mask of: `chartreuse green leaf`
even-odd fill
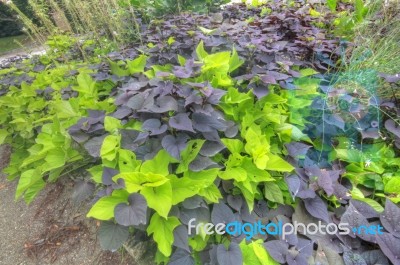
[[[304,68],[306,69],[301,69],[300,72],[301,76],[304,77],[314,75],[320,73],[311,68]],[[328,0],[329,3],[329,1],[333,2],[331,1],[337,1],[335,0]]]
[[[217,203],[222,197],[221,193],[217,187],[214,182],[217,177],[219,172],[219,168],[212,168],[214,169],[203,170],[199,172],[193,172],[189,170],[184,173],[184,178],[189,178],[193,182],[195,186],[199,188],[198,194],[203,197],[209,202]]]
[[[400,194],[400,177],[391,177],[385,185],[384,190],[385,193],[391,193]]]
[[[198,27],[204,34],[209,35],[214,34],[212,33],[216,32],[217,29],[209,29],[199,26]]]
[[[219,177],[224,180],[231,180],[231,179],[235,180],[239,182],[243,181],[247,179],[247,174],[246,170],[240,167],[228,167],[225,169],[226,170],[219,173]]]
[[[104,127],[106,131],[112,133],[121,128],[122,128],[122,126],[121,121],[115,118],[110,116],[106,116],[104,120]]]
[[[119,156],[118,161],[118,165],[120,172],[134,172],[139,171],[140,165],[140,161],[136,160],[136,156],[132,151],[124,149],[120,149],[118,154]]]
[[[147,229],[148,236],[153,235],[154,240],[157,244],[159,251],[164,255],[168,257],[171,255],[172,249],[172,245],[174,241],[174,236],[173,232],[176,227],[180,225],[178,218],[174,217],[162,218],[158,213],[154,213],[150,221],[150,223]]]
[[[87,217],[92,217],[99,220],[105,220],[103,221],[109,220],[114,217],[114,209],[118,204],[123,203],[127,203],[128,201],[129,194],[126,190],[120,189],[118,190],[114,190],[112,194],[112,195],[100,198],[92,207],[89,212],[88,211]]]
[[[124,69],[116,62],[112,62],[114,61],[109,60],[110,67],[111,69],[111,73],[116,75],[120,77],[125,76],[129,76],[130,72],[129,73],[129,69]]]
[[[299,90],[296,91],[298,96],[305,95],[313,95],[318,94],[318,89],[320,81],[319,79],[308,77],[300,77],[302,78],[297,78],[294,82],[294,83]]]
[[[265,198],[268,200],[282,204],[284,204],[284,201],[283,194],[279,186],[274,182],[268,182],[264,184],[264,190]]]
[[[204,184],[193,180],[187,177],[183,177],[179,178],[178,177],[174,175],[167,176],[169,177],[172,188],[172,205],[175,205],[179,203],[184,201],[186,199],[191,197],[195,195],[199,192],[200,189],[204,187]]]
[[[140,56],[132,61],[128,60],[127,61],[127,67],[130,74],[133,74],[140,73],[144,72],[147,60],[147,56],[143,55],[140,55]]]
[[[23,194],[33,187],[35,191],[35,187],[38,191],[40,191],[44,184],[44,183],[41,172],[39,168],[35,168],[37,169],[30,169],[23,172],[22,173],[19,180],[16,191],[15,198],[15,199],[19,199]]]
[[[185,179],[186,177],[190,179],[199,185],[202,185],[203,187],[207,187],[213,184],[218,175],[219,169],[217,168],[213,168],[211,169],[203,170],[198,172],[194,172],[189,170],[185,172],[184,171],[184,175]]]
[[[47,171],[62,167],[66,164],[66,154],[64,150],[60,148],[57,148],[50,150],[47,154],[45,158],[46,164],[45,169],[46,167],[46,171]]]
[[[263,245],[263,241],[261,240],[254,241],[248,244],[246,244],[246,240],[243,240],[239,245],[243,255],[243,265],[279,265],[268,253],[264,247]]]
[[[242,162],[241,167],[246,170],[248,176],[252,176],[253,181],[258,182],[264,182],[271,181],[275,181],[275,180],[266,170],[262,170],[257,167],[250,158],[246,157],[245,157]]]
[[[254,200],[256,195],[260,193],[258,191],[257,189],[258,183],[250,181],[248,178],[246,181],[239,182],[235,181],[234,184],[237,188],[239,188],[243,195],[245,199],[250,211],[252,211],[254,207]]]
[[[246,143],[245,147],[245,151],[252,156],[255,164],[259,169],[266,169],[266,165],[269,159],[270,149],[269,139],[265,135],[261,133],[260,127],[253,124],[246,132],[245,137]]]
[[[190,247],[195,251],[199,252],[203,250],[207,247],[208,240],[210,237],[210,236],[205,234],[205,231],[204,226],[201,226],[199,230],[199,234],[196,235],[192,237],[189,237],[188,242]]]
[[[263,102],[266,104],[280,104],[288,102],[286,101],[288,100],[284,98],[279,95],[271,93],[272,94],[269,94],[262,99],[262,103]]]
[[[327,6],[328,6],[330,10],[334,12],[336,10],[337,4],[337,0],[327,0]]]
[[[96,83],[89,74],[85,73],[80,73],[77,77],[78,86],[75,86],[74,89],[75,90],[85,95],[95,96],[96,92],[95,88],[96,84]]]
[[[283,172],[291,172],[295,168],[283,159],[277,155],[269,154],[269,159],[266,164],[265,169],[268,170]]]
[[[74,103],[79,103],[76,101],[71,100],[69,101],[60,101],[62,100],[54,102],[52,104],[57,114],[57,117],[61,119],[68,118],[80,117],[79,109],[79,105]]]
[[[164,150],[160,150],[154,158],[150,160],[145,161],[142,165],[140,169],[140,172],[144,173],[148,173],[150,172],[166,176],[169,175],[169,167],[168,169],[170,162],[176,161],[168,154],[167,150],[162,149]]]
[[[108,135],[104,140],[102,145],[101,147],[100,154],[102,158],[107,160],[111,161],[115,159],[118,151],[119,150],[120,142],[121,137],[118,135],[119,136],[113,135]]]
[[[211,69],[217,69],[219,74],[220,73],[228,73],[229,70],[230,52],[221,52],[217,53],[211,54],[202,59],[204,60],[204,64],[201,71],[205,72]]]
[[[231,153],[239,153],[239,154],[243,151],[244,145],[242,141],[238,139],[228,139],[224,138],[226,139],[221,139],[222,143],[226,146]]]
[[[207,202],[212,203],[218,203],[221,198],[222,200],[222,196],[220,191],[216,185],[214,184],[213,184],[209,186],[200,190],[198,194],[206,199]]]
[[[244,61],[240,59],[237,52],[235,48],[233,48],[232,55],[230,58],[229,63],[229,72],[232,72],[240,67],[244,62]]]
[[[204,44],[202,40],[198,45],[196,49],[196,53],[199,60],[202,61],[208,56],[208,54],[205,50],[204,48]]]
[[[192,140],[187,143],[187,144],[186,148],[181,152],[181,161],[176,171],[178,173],[182,173],[188,170],[189,166],[190,163],[195,159],[199,152],[205,141],[206,140]]]
[[[177,58],[178,56],[178,61],[180,65],[180,66],[184,66],[186,63],[186,59],[182,56],[178,54]]]
[[[119,179],[123,179],[125,181],[125,185],[126,189],[129,193],[132,193],[140,191],[143,187],[155,187],[160,186],[169,181],[169,179],[165,176],[159,174],[149,173],[143,174],[145,173],[137,172],[124,172],[126,173],[121,173],[113,177],[113,180],[116,181]]]
[[[3,129],[0,129],[0,145],[4,143],[6,139],[9,134],[8,134],[7,130]]]
[[[171,44],[175,43],[176,40],[175,39],[173,36],[170,36],[167,41],[168,45],[173,45]]]
[[[244,102],[244,101],[252,99],[251,92],[245,93],[239,92],[238,89],[237,89],[233,87],[229,87],[228,90],[228,92],[224,95],[223,99],[225,103],[234,104],[238,104]]]
[[[35,182],[25,191],[24,196],[24,201],[28,204],[30,204],[33,200],[45,186],[46,184],[46,182],[41,178]]]
[[[102,182],[103,166],[101,165],[96,165],[86,170],[90,173],[91,177],[92,175],[91,179],[95,182],[101,184]]]
[[[170,182],[169,181],[160,186],[154,187],[143,187],[141,191],[141,194],[145,197],[149,207],[153,209],[161,216],[165,218],[167,218],[170,210],[172,206],[172,186]]]

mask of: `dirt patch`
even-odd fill
[[[7,181],[4,175],[0,175],[0,249],[0,264],[9,265],[48,265],[52,264],[59,265],[130,265],[135,264],[126,252],[107,252],[100,249],[96,234],[98,227],[98,223],[85,217],[88,210],[88,202],[76,206],[70,201],[74,183],[71,179],[65,178],[55,183],[47,185],[45,189],[32,204],[28,206],[22,201],[14,202],[15,191],[17,183]],[[9,149],[0,146],[0,170],[8,163]]]

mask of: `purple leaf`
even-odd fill
[[[93,157],[97,158],[100,157],[100,150],[105,137],[108,135],[104,135],[102,136],[92,138],[85,143],[84,146],[84,147],[89,154],[90,155]]]
[[[203,157],[205,156],[198,155],[189,165],[189,169],[194,172],[199,172],[206,169],[207,169],[218,166],[217,165],[217,163],[213,161],[208,157]]]
[[[293,198],[296,197],[296,196],[300,190],[301,185],[301,181],[299,177],[296,175],[290,175],[285,177],[285,180],[288,186],[290,192]]]
[[[390,199],[386,199],[385,207],[384,211],[380,216],[380,220],[385,229],[392,234],[397,237],[400,238],[400,208],[395,205]]]
[[[192,121],[189,118],[187,113],[180,113],[175,116],[171,117],[169,120],[169,125],[173,128],[180,130],[186,131],[195,132],[192,125]]]
[[[361,255],[368,265],[373,265],[377,264],[382,265],[389,265],[389,262],[385,255],[383,254],[381,250],[372,250],[364,252]]]
[[[228,195],[227,200],[228,205],[237,211],[240,212],[242,206],[244,201],[243,200],[242,196],[238,195],[232,196],[234,195]]]
[[[221,203],[215,204],[213,205],[213,209],[211,215],[211,219],[212,223],[216,224],[221,223],[228,224],[226,223],[234,222],[236,218],[235,217],[231,209],[224,203],[220,202]]]
[[[321,171],[321,173],[318,177],[317,182],[319,187],[321,187],[325,191],[328,196],[330,196],[332,195],[334,190],[333,187],[333,183],[328,171]]]
[[[171,111],[178,111],[178,104],[176,100],[173,97],[169,96],[162,96],[158,98],[153,102],[149,101],[148,103],[143,104],[143,109],[141,109],[141,111],[146,112],[161,113],[165,113]]]
[[[173,157],[179,160],[181,151],[185,149],[186,148],[186,144],[189,138],[190,137],[185,134],[178,134],[177,137],[171,136],[173,135],[168,135],[163,138],[161,144],[164,149]]]
[[[203,145],[200,151],[200,154],[207,157],[211,157],[214,156],[219,153],[224,149],[226,148],[225,146],[218,142],[216,142],[206,141]]]
[[[174,241],[173,245],[188,252],[190,252],[190,249],[188,243],[188,230],[185,225],[181,225],[174,229]]]
[[[285,145],[288,151],[288,154],[294,158],[298,158],[297,157],[306,155],[306,154],[311,147],[312,146],[299,142],[292,142]]]
[[[115,251],[118,249],[128,240],[129,236],[129,228],[125,226],[122,226],[113,222],[102,222],[102,223],[98,231],[98,235],[100,243],[102,249],[107,250]]]
[[[400,138],[400,126],[398,127],[396,127],[396,124],[394,120],[390,119],[388,119],[385,123],[385,127],[387,130],[395,135]]]
[[[167,125],[163,124],[160,123],[162,122],[158,119],[149,119],[142,123],[142,130],[149,132],[149,135],[158,135],[162,134],[167,131]]]
[[[323,116],[323,120],[327,123],[331,125],[335,126],[343,130],[344,130],[345,124],[344,120],[337,114],[327,114]]]
[[[211,132],[215,130],[217,130],[222,131],[226,129],[226,125],[222,122],[224,121],[219,120],[214,116],[208,116],[204,114],[200,113],[195,113],[192,115],[193,123],[193,127],[197,130],[201,132]]]
[[[399,265],[400,263],[400,239],[395,237],[392,235],[388,233],[383,233],[383,235],[377,235],[377,242],[382,251],[387,257],[394,265]]]
[[[243,259],[241,250],[238,244],[234,242],[231,242],[228,249],[222,244],[218,245],[217,250],[217,256],[218,264],[221,265],[242,265],[243,263]]]
[[[121,225],[128,226],[137,226],[141,224],[147,224],[147,203],[143,195],[136,193],[130,195],[128,199],[129,205],[122,203],[117,205],[114,210],[114,214],[116,222]]]
[[[379,217],[379,214],[368,204],[362,201],[354,200],[350,200],[350,204],[367,219],[371,218],[375,218]]]
[[[177,248],[175,252],[172,255],[169,261],[168,265],[195,265],[195,261],[194,259],[188,251],[180,248]]]
[[[350,233],[349,236],[353,237],[357,236],[362,239],[366,241],[375,243],[375,238],[372,234],[368,234],[363,231],[359,230],[363,228],[359,228],[362,227],[369,227],[369,223],[365,216],[358,212],[356,208],[352,205],[350,205],[341,219],[341,223],[348,223],[351,230],[356,229]],[[357,233],[357,232],[361,232],[362,233]]]
[[[329,223],[329,216],[326,204],[323,201],[319,196],[315,196],[314,198],[309,198],[304,200],[305,206],[305,207],[310,214],[314,217],[322,220],[328,223]]]
[[[133,110],[137,110],[141,109],[145,100],[145,98],[143,94],[141,93],[139,93],[133,96],[127,101],[125,105]]]
[[[367,265],[366,261],[364,260],[360,254],[354,253],[351,251],[345,251],[343,255],[343,260],[344,258],[345,265]]]
[[[268,250],[267,251],[271,256],[274,260],[282,264],[286,263],[286,256],[288,252],[289,246],[285,241],[281,240],[274,240],[264,243],[264,247]]]
[[[107,186],[115,184],[113,183],[115,182],[111,179],[118,174],[119,174],[119,171],[115,169],[107,167],[105,167],[103,168],[102,179],[102,183]]]

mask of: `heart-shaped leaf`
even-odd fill
[[[137,226],[141,224],[146,224],[147,220],[147,204],[145,199],[143,195],[135,193],[129,196],[128,201],[129,201],[129,205],[122,203],[115,207],[114,212],[115,219],[117,223],[126,226]]]
[[[129,235],[129,231],[128,227],[119,225],[120,224],[115,224],[112,222],[102,222],[98,232],[101,247],[106,250],[116,251],[118,249],[128,240]]]

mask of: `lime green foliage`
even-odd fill
[[[147,231],[149,235],[153,234],[153,239],[158,245],[158,249],[163,255],[167,257],[171,255],[172,249],[172,243],[174,242],[174,238],[173,231],[176,227],[180,225],[180,223],[177,217],[169,217],[165,219],[161,217],[156,213],[152,217],[148,226]]]
[[[227,93],[222,100],[221,107],[230,118],[240,124],[241,140],[237,139],[222,139],[223,143],[228,148],[230,155],[225,162],[226,168],[219,175],[220,179],[233,180],[238,193],[243,194],[250,210],[253,208],[253,203],[255,199],[265,196],[269,201],[283,204],[285,199],[289,199],[287,191],[286,185],[282,179],[284,172],[291,172],[294,168],[282,158],[284,148],[283,145],[294,140],[308,140],[308,137],[301,133],[301,130],[289,123],[290,114],[289,109],[296,103],[296,97],[292,97],[289,92],[279,92],[277,87],[276,93],[272,92],[261,99],[256,100],[252,92],[242,93],[230,86]],[[298,95],[297,100],[302,100],[302,104],[311,104],[310,100],[308,101]],[[262,182],[264,186],[259,186]]]
[[[62,175],[67,174],[85,166],[88,162],[81,151],[72,146],[72,140],[66,130],[80,118],[86,116],[88,109],[95,109],[112,111],[114,107],[111,99],[100,99],[104,94],[108,94],[112,86],[108,83],[97,83],[88,74],[91,70],[84,68],[79,68],[80,74],[74,77],[66,77],[70,70],[74,68],[74,65],[60,65],[56,68],[50,69],[37,73],[32,71],[28,74],[34,78],[33,83],[29,85],[23,81],[20,89],[14,86],[10,87],[8,92],[0,98],[0,121],[2,128],[0,132],[1,143],[7,143],[11,144],[13,151],[10,164],[5,170],[10,180],[20,177],[16,195],[16,199],[23,197],[27,203],[31,202],[44,186],[46,182],[52,182]],[[63,100],[63,89],[72,86],[72,90],[77,92],[78,96]],[[22,71],[14,69],[15,75],[23,75]],[[48,93],[48,87],[53,88]]]
[[[131,118],[125,123],[111,116],[104,117],[104,137],[98,143],[97,165],[89,160],[81,146],[73,144],[67,130],[88,114],[88,110],[99,110],[109,113],[115,111],[114,99],[109,96],[116,85],[111,80],[98,82],[90,75],[96,72],[86,65],[73,60],[66,64],[54,62],[55,68],[48,66],[55,56],[70,60],[63,55],[80,41],[75,38],[69,39],[66,35],[50,38],[48,44],[53,51],[39,59],[47,69],[37,72],[29,68],[28,75],[35,80],[30,84],[23,82],[20,87],[11,86],[5,95],[0,97],[0,143],[6,142],[12,145],[13,153],[9,167],[5,171],[11,180],[19,177],[16,198],[23,197],[29,203],[49,181],[55,181],[58,177],[85,167],[98,186],[113,186],[105,183],[103,174],[107,169],[116,172],[109,181],[113,184],[125,183],[95,202],[86,216],[111,223],[118,220],[118,208],[134,206],[132,195],[141,197],[146,210],[143,220],[150,216],[146,229],[147,235],[152,236],[158,247],[156,260],[167,264],[172,253],[175,231],[181,224],[174,212],[184,201],[197,195],[213,210],[226,195],[243,196],[248,210],[253,211],[255,201],[265,200],[270,208],[275,208],[282,204],[297,206],[298,200],[290,192],[284,177],[294,172],[294,166],[283,159],[289,154],[285,145],[294,142],[308,142],[321,152],[326,150],[322,143],[313,143],[303,131],[309,124],[305,117],[311,116],[309,107],[320,93],[319,80],[311,76],[318,73],[312,69],[291,68],[300,75],[292,82],[296,89],[284,90],[274,81],[265,85],[256,73],[251,85],[258,85],[266,92],[261,96],[251,90],[247,81],[233,79],[232,75],[245,63],[235,50],[212,53],[206,52],[203,41],[196,47],[199,73],[180,79],[176,65],[147,65],[147,55],[142,55],[133,60],[109,61],[110,73],[120,78],[143,75],[150,79],[157,77],[176,85],[188,85],[210,83],[212,87],[220,89],[222,100],[216,107],[233,124],[238,126],[238,135],[220,139],[226,148],[211,156],[209,161],[219,163],[217,167],[196,172],[189,167],[198,156],[206,142],[199,134],[193,134],[195,138],[185,143],[185,148],[179,151],[179,161],[163,149],[144,161],[137,158],[134,152],[124,148],[122,133],[131,130],[145,130],[140,122]],[[330,162],[338,159],[346,164],[346,172],[343,176],[353,183],[351,194],[353,199],[366,202],[380,213],[386,196],[395,202],[400,201],[398,186],[400,179],[399,171],[400,163],[391,147],[380,142],[363,147],[362,151],[351,148],[348,138],[338,138],[339,143],[330,154]],[[239,244],[244,264],[277,264],[267,252],[261,241],[248,242],[244,241]],[[211,245],[228,246],[231,238],[215,234],[209,235],[201,231],[198,235],[191,237],[188,242],[198,263],[197,253]],[[357,1],[355,14],[352,19],[359,22],[364,17],[365,9],[361,1]],[[176,110],[163,113],[162,121],[171,122]],[[1,70],[3,75],[14,72],[16,76],[23,76],[22,70],[14,69]],[[232,187],[222,191],[218,186],[222,180]],[[176,56],[180,65],[185,67],[188,60],[181,56]],[[66,98],[63,93],[68,87],[76,94]],[[80,49],[82,57],[86,56],[84,47],[94,44],[88,41]],[[331,196],[328,201],[335,206],[339,205],[338,199]],[[337,2],[329,1],[329,9],[336,10]],[[172,36],[165,42],[170,46],[174,44],[175,40]],[[203,34],[212,34],[212,29],[201,28]],[[179,133],[179,127],[170,129],[172,136]],[[321,16],[318,11],[310,9],[311,16]],[[317,190],[320,196],[324,196],[324,190]],[[77,75],[70,75],[70,71],[78,71]],[[373,190],[372,195],[363,190]],[[204,86],[202,92],[207,91],[208,87]],[[98,61],[89,56],[89,60]]]
[[[358,25],[363,22],[369,11],[369,8],[364,0],[355,0],[351,1],[354,11],[347,10],[337,13],[337,18],[333,21],[334,29],[334,33],[339,36],[346,39],[351,39],[354,35],[354,28]],[[328,7],[332,10],[336,9],[337,2],[331,0],[327,2]]]
[[[114,209],[118,204],[123,203],[127,203],[129,194],[127,191],[123,190],[114,190],[112,194],[109,196],[107,196],[100,198],[87,214],[87,217],[92,217],[104,221],[109,220],[114,217]]]
[[[263,245],[263,241],[262,240],[254,241],[247,245],[245,240],[243,240],[240,244],[240,248],[243,254],[243,265],[276,265],[280,264],[278,263],[268,254]]]
[[[102,220],[113,219],[115,207],[121,203],[128,204],[128,194],[139,193],[144,196],[149,208],[153,209],[150,224],[147,229],[148,235],[152,235],[158,246],[157,260],[166,261],[171,254],[172,243],[174,239],[173,231],[179,224],[178,219],[170,216],[171,208],[196,195],[200,195],[209,204],[218,203],[222,196],[221,192],[215,184],[216,179],[233,182],[232,195],[243,194],[249,209],[253,209],[255,200],[266,198],[272,207],[293,201],[283,178],[285,173],[290,172],[295,168],[284,160],[285,152],[284,144],[296,140],[309,140],[301,131],[303,124],[299,121],[299,128],[290,123],[290,110],[300,104],[311,104],[310,96],[316,93],[316,83],[307,76],[315,73],[309,69],[302,70],[303,77],[296,82],[305,90],[298,92],[281,91],[278,86],[271,86],[271,93],[267,96],[257,100],[251,91],[241,92],[234,86],[240,86],[229,75],[243,64],[236,51],[207,54],[201,42],[196,49],[198,57],[203,63],[200,76],[178,79],[172,73],[172,67],[155,65],[145,74],[152,78],[161,69],[164,75],[169,72],[166,78],[179,82],[201,82],[209,80],[216,87],[224,88],[228,91],[223,98],[220,107],[231,120],[239,124],[240,135],[233,139],[223,138],[222,142],[227,148],[227,153],[215,155],[212,159],[225,165],[223,169],[215,168],[194,172],[190,170],[189,165],[197,156],[205,141],[200,139],[188,141],[186,148],[180,153],[180,161],[173,158],[164,150],[159,151],[153,158],[144,162],[137,160],[134,154],[122,148],[120,134],[121,125],[113,119],[105,122],[107,130],[112,133],[104,139],[100,153],[103,165],[117,170],[121,172],[113,177],[113,181],[124,180],[125,186],[123,190],[115,191],[110,195],[102,198],[94,204],[87,216]],[[248,245],[243,241],[241,246],[246,264],[276,264],[259,242],[254,242]],[[131,65],[135,65],[134,69],[143,71],[142,64],[146,57],[142,56],[133,61],[111,62],[112,71],[116,74],[129,75],[132,71]],[[225,239],[217,235],[206,235],[201,233],[188,241],[194,250],[201,251],[210,243],[222,243]],[[94,181],[101,182],[101,169],[95,167],[90,170]],[[185,64],[184,57],[178,57],[181,64]]]
[[[392,184],[398,183],[400,166],[400,160],[396,155],[392,147],[387,145],[384,143],[377,143],[370,145],[363,146],[362,150],[352,149],[352,144],[347,138],[339,138],[339,144],[333,152],[330,157],[348,162],[344,176],[351,180],[354,185],[361,188],[365,188],[373,190],[372,199],[365,198],[362,192],[358,190],[359,191],[356,196],[358,200],[366,201],[370,204],[381,210],[384,209],[379,205],[379,201],[383,206],[385,197],[389,198],[396,203],[400,201],[398,186]]]

